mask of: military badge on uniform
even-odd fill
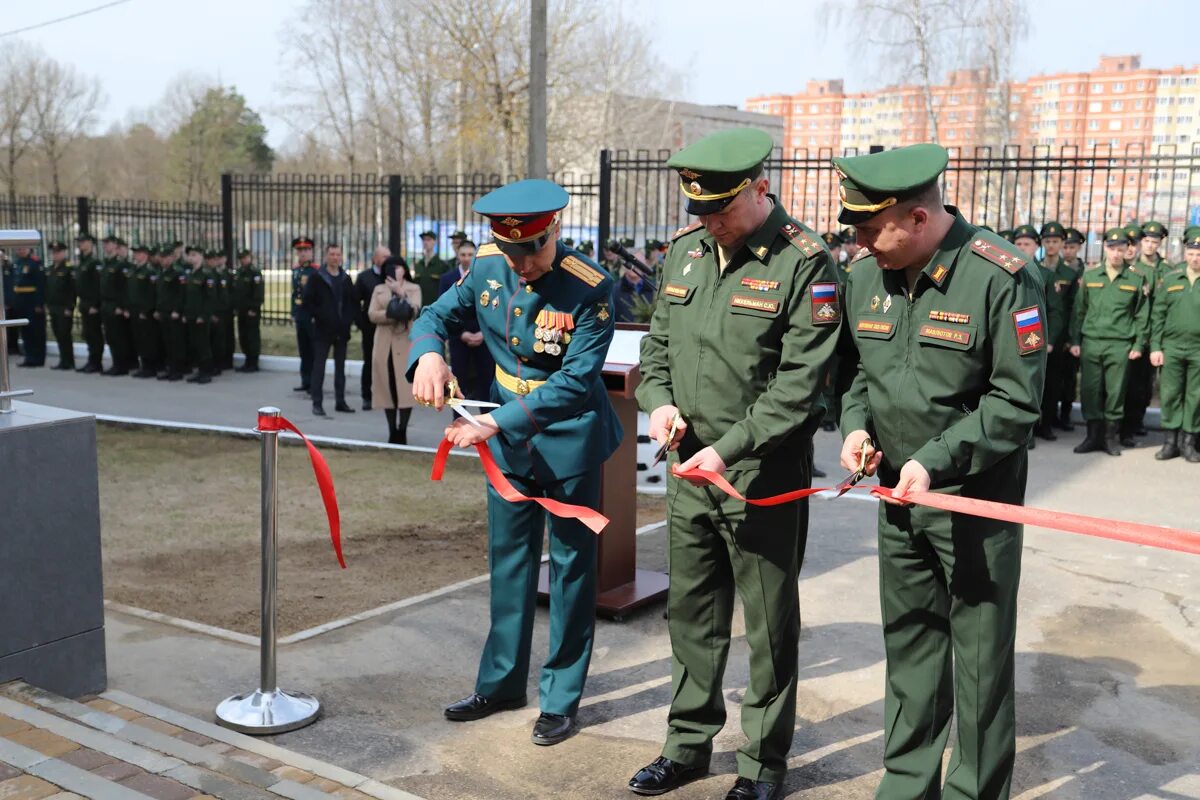
[[[763,292],[780,289],[780,281],[774,281],[751,278],[741,278],[741,285],[750,289]]]
[[[703,256],[703,248],[696,248],[691,250],[687,251],[687,257],[694,260],[699,259]]]
[[[570,331],[575,327],[572,315],[568,313],[542,309],[538,314],[535,321],[536,325],[534,333],[535,341],[533,348],[535,352],[543,352],[552,356],[558,356],[562,354],[564,345],[569,343],[571,339]]]
[[[877,311],[879,307],[881,301],[878,295],[877,295],[872,298],[870,305],[870,310],[873,312]]]
[[[601,322],[607,322],[610,317],[609,306],[609,302],[600,302],[595,305],[597,319],[598,318]]]
[[[681,275],[685,276],[689,274],[692,268],[692,263],[689,262],[683,269]]]
[[[884,314],[888,313],[892,305],[892,299],[890,294],[885,299],[882,305],[882,310]]]
[[[928,317],[931,321],[952,323],[955,324],[969,324],[971,319],[970,315],[961,313],[937,310],[931,310]]]
[[[488,286],[493,290],[498,290],[502,287],[501,283],[493,279],[488,279],[487,282]]]
[[[814,325],[826,325],[839,323],[841,316],[837,284],[832,282],[811,283],[810,292],[812,302],[811,321]]]
[[[499,299],[500,298],[497,297],[493,298],[491,304],[492,308],[498,308],[499,303]]]
[[[491,298],[490,292],[488,290],[484,290],[480,296],[480,305],[485,308],[488,306]]]
[[[1037,306],[1026,308],[1012,313],[1019,355],[1024,355],[1043,350],[1045,342],[1040,310]]]

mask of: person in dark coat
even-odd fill
[[[360,385],[362,400],[362,410],[367,411],[372,410],[372,379],[373,347],[375,336],[375,326],[368,317],[368,310],[375,287],[383,284],[384,280],[381,270],[382,266],[391,255],[390,249],[382,245],[375,248],[371,261],[371,267],[359,272],[354,283],[356,299],[359,307],[359,312],[356,323],[361,333],[362,357],[363,366]]]
[[[472,319],[464,323],[463,332],[449,341],[450,365],[465,398],[480,401],[489,401],[495,370],[495,363],[486,347],[477,320]],[[467,275],[476,254],[476,245],[471,240],[463,240],[456,250],[456,266],[442,276],[439,285],[439,297],[454,287],[456,283]]]
[[[312,317],[314,348],[310,388],[313,405],[312,409],[314,416],[326,416],[323,406],[323,387],[327,357],[332,349],[335,365],[335,410],[352,414],[354,410],[345,401],[345,362],[352,326],[358,318],[359,308],[353,283],[342,267],[343,254],[340,245],[331,244],[326,247],[325,263],[305,285],[303,295],[304,306]]]

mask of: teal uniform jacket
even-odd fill
[[[614,328],[613,281],[589,259],[559,243],[552,270],[529,285],[517,276],[494,244],[482,245],[468,274],[422,313],[413,325],[407,377],[411,383],[419,357],[430,352],[443,353],[448,338],[461,332],[469,322],[476,321],[498,370],[518,380],[547,382],[524,396],[494,381],[491,399],[502,405],[490,413],[501,432],[488,443],[502,471],[556,481],[593,470],[615,451],[624,433],[607,397],[601,373]],[[574,326],[559,356],[535,350],[539,311],[569,314]]]

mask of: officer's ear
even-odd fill
[[[922,205],[916,205],[909,210],[909,216],[912,222],[914,232],[920,232],[929,221],[929,210]]]

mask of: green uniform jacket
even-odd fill
[[[1054,286],[1061,301],[1063,317],[1064,336],[1069,329],[1071,316],[1073,312],[1074,302],[1078,286],[1078,280],[1083,268],[1083,262],[1077,259],[1075,264],[1070,264],[1060,256],[1052,268],[1044,262],[1040,263],[1043,268],[1052,269],[1054,276]]]
[[[1150,350],[1162,351],[1167,347],[1191,352],[1200,351],[1200,290],[1189,277],[1186,269],[1169,271],[1159,282],[1153,307]]]
[[[426,308],[435,303],[438,298],[439,281],[442,275],[450,268],[449,264],[435,256],[428,261],[423,257],[416,259],[412,268],[414,282],[418,284],[421,290],[422,300],[422,307]]]
[[[116,257],[102,261],[100,280],[100,298],[102,302],[124,310],[128,300],[128,291],[127,284],[132,268],[132,263]]]
[[[933,488],[957,485],[971,479],[983,495],[1016,477],[1023,467],[1005,459],[1015,454],[1023,457],[1032,426],[1039,419],[1046,364],[1043,280],[1018,250],[999,236],[972,226],[952,207],[946,207],[957,219],[915,284],[911,301],[902,271],[880,270],[874,255],[855,262],[847,285],[845,300],[847,323],[843,341],[844,367],[853,373],[852,385],[843,398],[842,431],[867,430],[884,454],[882,477],[891,481],[910,458],[930,473]]]
[[[805,448],[822,411],[818,398],[826,365],[835,350],[842,314],[832,258],[817,234],[788,215],[776,199],[774,209],[722,272],[718,268],[717,243],[698,223],[677,233],[668,250],[649,334],[641,340],[641,381],[635,396],[647,413],[666,404],[678,407],[689,428],[679,451],[684,460],[705,446],[712,446],[728,467],[755,469],[773,451],[787,460],[796,445]]]
[[[213,271],[215,282],[214,314],[227,319],[232,310],[231,283],[231,276],[228,270],[222,269]]]
[[[160,277],[159,270],[148,262],[139,266],[135,265],[131,270],[128,283],[128,297],[126,309],[134,313],[151,315],[157,306],[157,288]]]
[[[163,270],[160,274],[157,286],[155,306],[164,321],[168,320],[172,313],[183,314],[183,303],[185,291],[188,281],[188,271],[182,261],[176,261]]]
[[[1114,281],[1110,281],[1103,265],[1085,271],[1081,278],[1068,340],[1069,345],[1080,345],[1084,337],[1098,339],[1121,340],[1128,342],[1131,350],[1144,350],[1148,343],[1150,330],[1149,303],[1150,287],[1145,276],[1124,264]]]
[[[592,261],[558,243],[553,270],[531,283],[525,283],[508,266],[498,247],[490,243],[480,247],[470,271],[430,307],[424,307],[412,327],[407,379],[412,379],[419,357],[430,352],[442,354],[449,336],[457,336],[475,320],[498,369],[517,379],[546,382],[525,395],[509,390],[496,380],[490,399],[502,405],[490,413],[501,432],[487,442],[502,470],[543,480],[562,480],[594,470],[614,452],[622,437],[622,427],[610,404],[601,374],[614,329],[612,306],[613,282]],[[569,317],[574,325],[549,353],[536,335],[542,311],[558,320],[559,330]]]
[[[189,323],[195,323],[197,319],[203,319],[206,323],[211,321],[213,315],[216,298],[216,276],[206,267],[201,267],[191,271],[187,278],[187,283],[185,287],[183,303],[183,313]]]
[[[101,303],[101,285],[102,263],[94,254],[89,256],[82,256],[76,270],[76,285],[81,311],[86,314],[89,308],[99,308]]]
[[[260,311],[265,301],[265,289],[262,272],[257,266],[252,264],[245,267],[239,267],[232,276],[232,304],[235,312],[242,313],[249,311]]]
[[[1061,347],[1066,337],[1069,321],[1065,311],[1065,306],[1059,289],[1057,272],[1035,261],[1038,270],[1043,282],[1043,290],[1046,300],[1046,326],[1049,343],[1056,348]]]
[[[57,309],[74,309],[77,295],[75,267],[65,261],[60,264],[51,263],[47,270],[46,293],[46,305]]]
[[[1159,254],[1154,263],[1147,263],[1139,254],[1139,258],[1134,262],[1134,266],[1151,280],[1151,284],[1152,294],[1159,280],[1174,270],[1174,266]]]

